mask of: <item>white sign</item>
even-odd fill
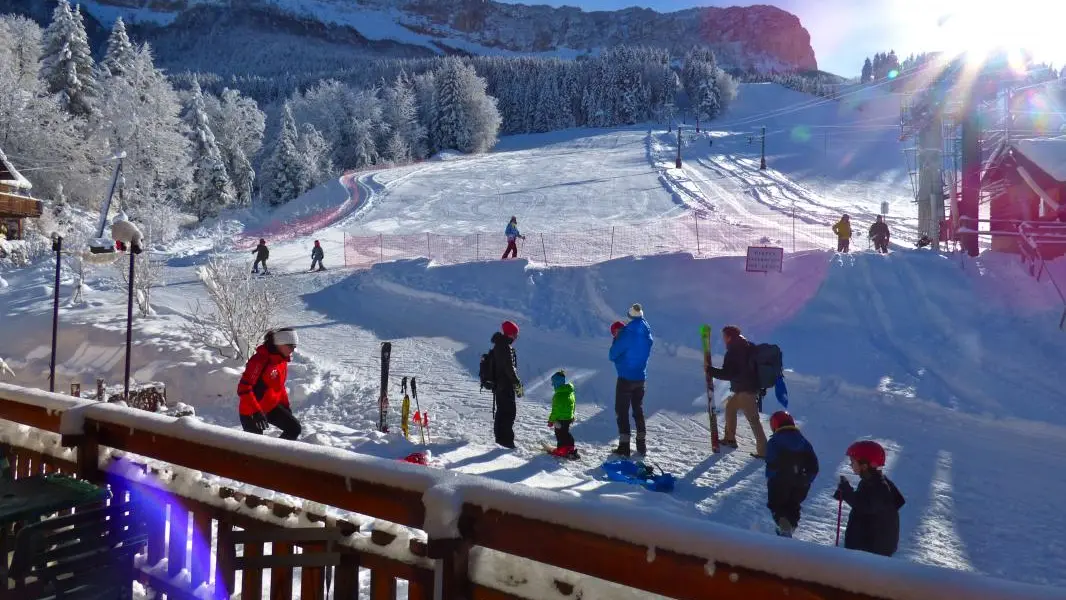
[[[881,203],[881,214],[883,215],[887,215],[889,211],[889,204],[886,200]]]
[[[784,250],[780,247],[756,246],[749,246],[747,249],[746,266],[746,271],[751,272],[768,272],[773,271],[782,272]]]

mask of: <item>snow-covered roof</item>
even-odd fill
[[[0,148],[0,185],[4,185],[28,190],[32,188],[32,184],[19,173],[14,167]]]
[[[1066,182],[1066,136],[1057,138],[1025,139],[1014,142],[1015,149],[1053,178],[1061,182]]]

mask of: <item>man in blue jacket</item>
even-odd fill
[[[646,454],[645,431],[645,419],[643,411],[647,366],[653,342],[653,338],[640,304],[633,304],[628,313],[630,320],[618,333],[610,348],[609,357],[616,367],[617,375],[615,408],[619,432],[619,444],[612,454],[626,457],[630,456],[630,425],[629,414],[631,409],[636,429],[636,449],[638,454],[642,455]]]

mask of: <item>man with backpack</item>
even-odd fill
[[[742,336],[740,327],[730,325],[722,328],[722,337],[727,349],[720,369],[707,362],[708,375],[717,379],[730,381],[731,393],[724,402],[726,421],[724,436],[720,441],[720,445],[738,448],[735,438],[737,423],[737,412],[742,411],[748,421],[756,441],[756,451],[751,453],[754,458],[765,459],[767,440],[760,419],[757,397],[763,389],[755,362],[755,345]]]
[[[511,321],[504,321],[499,332],[494,333],[491,339],[493,346],[491,350],[482,356],[479,368],[479,376],[482,388],[490,389],[493,394],[494,437],[497,444],[507,448],[515,448],[513,427],[516,416],[516,398],[521,398],[524,394],[521,382],[517,374],[517,357],[512,345],[518,336],[519,330],[518,325]]]

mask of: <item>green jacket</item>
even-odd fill
[[[548,420],[552,422],[570,420],[574,419],[576,400],[574,388],[571,383],[565,383],[554,391],[552,402],[552,409]]]

